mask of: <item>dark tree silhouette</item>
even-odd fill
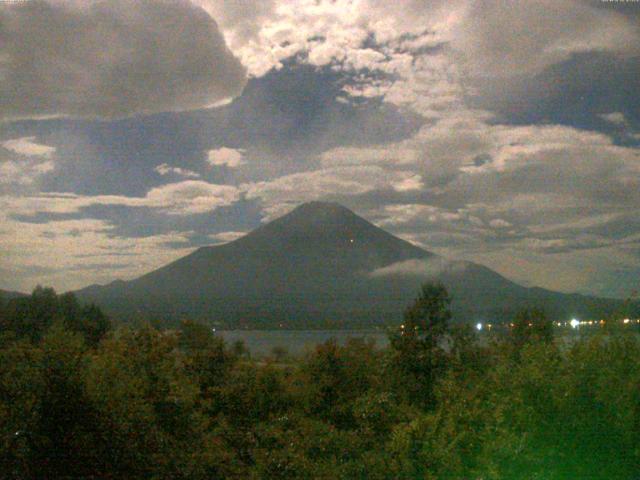
[[[433,391],[435,381],[444,372],[447,361],[447,355],[443,347],[449,328],[449,322],[452,315],[449,307],[451,300],[445,287],[438,283],[428,283],[422,286],[420,294],[409,308],[404,312],[404,322],[399,330],[391,334],[390,343],[394,353],[393,362],[400,371],[402,380],[402,387],[406,392],[411,400],[419,403],[426,407],[432,406],[434,400]]]
[[[95,346],[111,328],[111,323],[107,316],[95,305],[82,306],[71,292],[59,296],[52,288],[45,288],[38,286],[34,290],[31,296],[11,299],[2,307],[0,314],[0,330],[12,332],[19,338],[27,338],[34,342],[39,341],[48,329],[57,321],[62,322],[65,328],[73,332],[80,333],[89,346]]]
[[[516,314],[511,331],[511,341],[517,351],[527,343],[536,342],[552,343],[553,339],[553,326],[552,322],[547,316],[544,310],[537,308],[528,308],[522,310]]]

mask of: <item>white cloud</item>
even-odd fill
[[[399,192],[404,192],[416,190],[421,190],[424,186],[421,175],[413,175],[392,183],[392,188]]]
[[[374,215],[379,219],[377,223],[381,227],[404,233],[411,232],[418,234],[426,232],[435,234],[444,233],[448,234],[459,233],[471,234],[479,240],[488,233],[484,222],[475,215],[473,211],[467,208],[460,208],[451,210],[430,205],[422,204],[398,204],[394,205],[387,205],[375,211]]]
[[[327,152],[321,157],[323,164],[378,165],[392,171],[400,165],[420,176],[415,178],[415,188],[446,196],[452,199],[466,198],[466,203],[500,200],[518,195],[543,193],[582,199],[583,205],[596,206],[604,202],[630,206],[639,200],[635,190],[640,173],[640,151],[636,148],[615,146],[608,135],[559,125],[537,125],[515,126],[488,123],[482,112],[449,111],[436,122],[426,125],[411,139],[382,147],[337,149]]]
[[[27,292],[37,284],[53,285],[59,290],[76,289],[92,283],[105,283],[119,278],[128,279],[134,278],[183,256],[190,252],[189,248],[177,249],[169,244],[188,242],[189,232],[175,232],[139,238],[122,238],[112,234],[112,225],[104,221],[90,219],[55,221],[44,223],[26,223],[4,218],[3,225],[9,230],[0,232],[0,270],[5,278],[13,278],[13,287]],[[12,232],[20,232],[19,236]]]
[[[612,113],[598,115],[601,117],[601,118],[610,123],[617,125],[623,125],[627,122],[626,121],[624,114],[620,112],[610,112]]]
[[[255,41],[262,22],[263,22],[275,14],[276,0],[236,0],[232,1],[210,0],[191,0],[194,4],[199,6],[206,10],[217,22],[224,33],[227,40],[234,51],[251,41]]]
[[[188,180],[151,189],[144,197],[129,197],[114,195],[85,196],[68,193],[41,193],[30,195],[0,195],[0,252],[0,271],[20,283],[13,286],[27,291],[38,283],[54,285],[59,289],[78,288],[90,283],[111,281],[116,278],[134,278],[189,253],[190,248],[176,248],[176,245],[189,245],[192,232],[187,231],[166,233],[137,238],[128,238],[117,235],[117,225],[98,219],[52,220],[43,223],[19,221],[19,217],[45,213],[72,214],[92,205],[121,206],[155,209],[169,215],[187,215],[205,213],[236,202],[240,195],[239,189],[231,186],[210,184],[202,181]],[[230,239],[232,232],[227,232],[226,236],[221,233],[219,239]]]
[[[188,180],[181,182],[165,185],[151,189],[144,197],[131,197],[112,195],[85,196],[67,193],[44,193],[28,196],[0,196],[0,205],[5,213],[24,215],[32,215],[38,213],[73,213],[92,205],[100,205],[155,208],[172,215],[188,215],[204,213],[232,204],[239,200],[240,192],[235,186],[213,184],[202,181]]]
[[[25,137],[7,140],[1,143],[4,148],[18,154],[28,156],[36,156],[50,158],[56,150],[55,147],[39,144],[35,142],[35,137],[31,136],[32,137]]]
[[[409,223],[418,219],[433,221],[440,215],[440,209],[434,206],[419,204],[403,204],[399,205],[390,205],[384,206],[381,210],[376,213],[383,218],[378,223],[383,227],[394,226]]]
[[[564,210],[577,210],[576,205],[571,203],[571,199],[566,199],[559,200],[557,196],[552,196],[552,201],[555,201],[555,205],[547,205],[542,209],[547,212],[556,213],[551,219],[548,213],[546,221],[540,222],[533,221],[529,228],[532,233],[538,235],[561,235],[565,232],[569,232],[588,229],[595,227],[603,227],[613,221],[620,220],[625,216],[619,212],[590,214],[577,216],[573,213],[570,213],[568,218],[563,219],[561,215]],[[544,199],[529,197],[528,201],[530,206],[539,205],[544,205]],[[508,208],[517,208],[517,202],[512,203]],[[552,218],[560,216],[560,219]]]
[[[200,176],[198,173],[190,170],[171,166],[166,163],[164,163],[155,167],[154,170],[158,173],[163,176],[171,174],[188,178],[199,178]]]
[[[509,222],[503,219],[497,218],[499,219],[494,219],[489,222],[489,225],[494,228],[508,228],[512,226],[513,225]]]
[[[396,263],[376,269],[369,273],[369,276],[374,277],[401,276],[407,276],[434,277],[444,273],[458,273],[463,271],[466,267],[465,262],[459,261],[453,262],[440,257],[423,259],[412,259]]]
[[[1,2],[0,7],[0,21],[3,26],[3,38],[0,47],[2,62],[2,81],[0,85],[0,118],[40,117],[50,115],[67,115],[97,117],[117,117],[165,111],[179,111],[209,106],[240,93],[245,85],[245,69],[229,50],[215,22],[207,13],[186,1],[156,0],[113,0],[107,1],[43,0],[39,1]]]
[[[21,186],[30,185],[40,176],[53,170],[55,166],[53,162],[49,160],[45,161],[36,161],[26,159],[22,160],[8,160],[0,162],[0,185],[17,185]]]
[[[238,239],[246,235],[248,232],[228,231],[209,235],[210,239],[217,243],[227,243]]]
[[[243,155],[244,151],[240,149],[234,149],[224,147],[217,149],[209,150],[206,161],[211,166],[225,166],[229,168],[236,168],[244,164]]]
[[[129,205],[136,206],[145,206],[159,208],[170,214],[179,215],[185,215],[203,213],[214,210],[220,207],[231,205],[239,199],[239,192],[237,188],[232,186],[211,184],[203,181],[195,181],[191,180],[178,183],[165,185],[150,190],[144,198],[139,201],[134,201]]]
[[[306,198],[317,199],[325,195],[338,194],[358,194],[388,185],[384,170],[378,167],[361,166],[363,167],[339,167],[291,174],[271,180],[247,185],[247,198],[275,198],[285,200],[289,198],[293,201],[301,200]]]
[[[612,9],[605,10],[579,0],[542,0],[538,1],[514,0],[507,9],[499,0],[455,0],[445,1],[401,0],[394,2],[375,0],[282,0],[226,2],[211,0],[193,0],[196,4],[203,5],[220,23],[225,35],[252,75],[261,76],[272,68],[281,68],[282,60],[297,53],[305,52],[308,63],[320,66],[338,63],[340,68],[380,70],[400,77],[377,92],[393,89],[392,102],[410,96],[412,92],[405,87],[407,81],[424,96],[433,98],[436,93],[442,97],[459,98],[462,77],[499,77],[538,73],[547,67],[567,60],[577,53],[598,51],[626,55],[638,54],[640,30],[632,20]],[[423,49],[443,47],[441,53],[425,56],[420,54]],[[373,45],[367,39],[374,39],[377,44]]]
[[[18,139],[5,141],[1,144],[0,151],[0,193],[17,190],[33,185],[41,176],[54,170],[55,164],[51,157],[56,148],[40,145],[32,142],[33,137],[26,137]]]
[[[521,127],[494,126],[486,130],[492,144],[490,148],[491,160],[481,165],[460,168],[462,173],[450,188],[467,188],[467,196],[481,198],[511,196],[515,194],[528,192],[532,193],[545,192],[557,194],[571,195],[582,200],[584,206],[598,206],[605,202],[610,205],[630,205],[639,201],[635,189],[640,174],[639,149],[614,146],[609,137],[598,133],[582,131],[568,127],[554,126],[533,126]]]
[[[517,0],[510,2],[509,8],[505,8],[504,3],[498,0],[468,1],[450,32],[452,48],[464,58],[465,66],[471,69],[472,74],[486,77],[495,76],[529,75],[537,73],[549,66],[567,60],[574,54],[580,52],[606,51],[620,54],[638,52],[638,41],[640,37],[638,26],[621,14],[611,10],[599,9],[579,0],[540,0],[533,2],[526,0]]]
[[[246,199],[260,199],[264,206],[268,219],[283,213],[290,208],[302,202],[330,197],[358,195],[377,190],[389,190],[412,189],[420,182],[413,173],[405,171],[388,171],[378,166],[361,166],[359,167],[337,167],[292,174],[277,178],[273,180],[254,183],[241,186],[246,193]]]
[[[521,282],[525,271],[527,281],[550,288],[569,290],[588,288],[593,276],[588,256],[597,250],[619,256],[638,228],[634,217],[640,202],[640,149],[616,146],[608,135],[558,125],[518,126],[491,124],[481,118],[468,117],[464,112],[449,111],[438,122],[424,126],[414,138],[400,143],[422,152],[417,157],[425,159],[416,166],[423,178],[436,181],[423,187],[432,204],[408,204],[388,205],[373,212],[379,225],[397,234],[408,236],[428,249],[451,257],[464,258],[485,264]],[[562,260],[570,258],[563,274],[543,256],[551,254],[562,255]],[[500,260],[507,257],[513,259],[511,263]],[[390,145],[390,153],[399,145]],[[573,275],[574,283],[565,283]],[[536,260],[539,267],[531,267]]]
[[[380,165],[404,165],[415,164],[418,160],[419,156],[419,152],[413,148],[405,147],[401,144],[382,147],[337,147],[323,153],[320,158],[321,162],[324,167],[355,166],[367,164]]]

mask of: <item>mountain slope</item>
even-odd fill
[[[28,295],[23,293],[14,291],[0,290],[0,298],[2,298],[5,300],[10,300],[16,298],[26,297]]]
[[[556,315],[598,315],[615,307],[614,302],[521,287],[487,268],[470,262],[449,262],[392,235],[377,227],[338,204],[311,202],[300,206],[288,214],[265,225],[237,240],[223,245],[201,248],[174,262],[129,282],[120,281],[104,286],[91,286],[76,293],[82,300],[95,302],[116,316],[124,318],[136,312],[165,320],[174,320],[186,317],[219,322],[229,325],[271,326],[282,323],[288,326],[361,326],[398,321],[403,310],[415,296],[420,285],[428,278],[437,278],[448,286],[454,298],[453,308],[457,320],[467,320],[507,318],[515,310],[528,303],[542,303]]]

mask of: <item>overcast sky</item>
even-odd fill
[[[640,287],[640,3],[566,0],[435,0],[35,0],[0,2],[0,288],[28,291],[38,283],[64,290],[135,277],[182,256],[199,246],[229,241],[307,200],[336,200],[389,231],[431,251],[450,257],[479,262],[524,285],[624,297]]]

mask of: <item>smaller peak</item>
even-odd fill
[[[311,212],[322,213],[349,213],[354,214],[351,210],[336,202],[320,201],[312,201],[301,204],[292,211],[294,212],[297,211],[307,213]]]

